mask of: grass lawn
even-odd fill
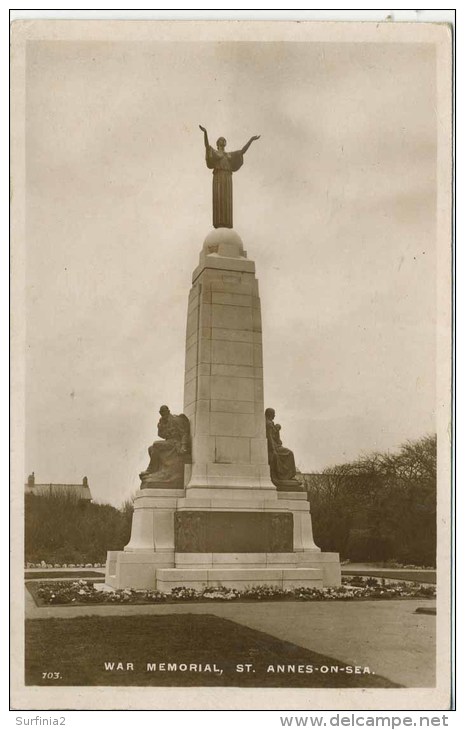
[[[407,569],[379,570],[375,568],[371,570],[365,569],[353,569],[342,567],[342,576],[354,576],[373,577],[415,582],[427,584],[436,584],[436,571],[429,571],[425,570],[420,572]]]
[[[351,673],[343,663],[243,626],[235,622],[210,615],[177,614],[160,616],[82,617],[70,619],[53,618],[26,621],[26,685],[137,686],[233,686],[256,687],[335,687],[391,688],[399,686],[381,677],[371,674]],[[191,665],[215,665],[223,673],[190,670],[162,671],[147,671],[147,663],[161,662]],[[134,668],[105,670],[105,662],[131,662]],[[280,673],[267,671],[268,667],[278,665],[295,666],[295,672]],[[298,673],[297,665],[312,666],[312,673]],[[239,665],[252,664],[249,672],[236,670]],[[57,677],[43,677],[44,673],[57,673]]]

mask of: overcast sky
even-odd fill
[[[230,150],[242,147],[251,135],[262,134],[246,154],[244,167],[234,175],[234,224],[256,266],[262,302],[265,405],[275,407],[285,445],[293,449],[301,471],[317,471],[374,450],[395,450],[405,439],[414,439],[435,431],[436,141],[434,46],[426,44],[310,43],[58,42],[28,42],[27,59],[27,292],[27,338],[26,465],[39,482],[77,482],[86,474],[95,500],[118,504],[138,489],[138,473],[148,465],[147,446],[155,439],[158,406],[166,402],[174,413],[182,412],[187,297],[204,238],[211,228],[211,172],[206,169],[200,124],[207,127],[212,142],[223,134]]]

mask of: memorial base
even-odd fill
[[[233,229],[219,228],[210,232],[205,240],[193,275],[187,310],[184,398],[184,416],[189,419],[191,464],[185,464],[183,481],[181,468],[176,486],[158,482],[149,484],[158,474],[143,476],[143,487],[135,497],[131,539],[124,551],[108,553],[106,583],[114,588],[155,589],[165,592],[182,586],[200,589],[210,586],[242,588],[260,585],[271,585],[283,588],[338,586],[341,580],[339,557],[337,553],[322,553],[314,543],[309,502],[301,484],[295,479],[272,482],[266,433],[263,378],[261,307],[254,262],[249,259],[239,236]]]
[[[338,553],[322,553],[313,541],[309,504],[304,493],[291,493],[279,494],[274,498],[208,501],[186,497],[186,490],[143,489],[136,494],[131,539],[124,551],[112,551],[107,554],[106,585],[116,589],[136,589],[158,590],[167,594],[175,587],[188,587],[200,590],[206,587],[219,586],[241,589],[254,586],[267,585],[283,588],[306,587],[320,588],[340,585],[341,575]]]

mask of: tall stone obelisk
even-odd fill
[[[187,317],[184,404],[184,415],[189,419],[191,464],[186,464],[184,483],[159,478],[156,473],[141,473],[142,487],[136,495],[131,540],[123,551],[108,552],[106,581],[111,587],[149,588],[167,592],[178,586],[197,588],[220,585],[239,588],[252,585],[273,584],[284,588],[338,585],[341,579],[339,557],[336,553],[322,553],[313,540],[310,506],[306,495],[292,479],[284,483],[285,490],[278,489],[271,480],[266,437],[263,388],[262,337],[260,302],[254,262],[249,259],[239,236],[232,227],[232,173],[241,167],[244,155],[255,136],[241,150],[226,154],[224,137],[218,140],[216,152],[210,146],[204,128],[207,166],[213,169],[213,219],[215,228],[206,237],[192,278]],[[167,447],[171,460],[177,449],[175,440],[155,443],[152,447],[162,460]],[[162,439],[171,438],[160,431]]]
[[[192,443],[192,473],[186,488],[186,498],[207,498],[215,501],[227,499],[276,498],[276,489],[270,480],[264,419],[262,342],[260,302],[254,262],[248,259],[240,237],[233,229],[221,228],[212,231],[205,239],[198,266],[194,271],[188,306],[184,400],[184,413],[190,418]]]

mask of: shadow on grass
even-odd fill
[[[26,621],[26,684],[53,686],[202,686],[359,688],[393,688],[402,686],[370,673],[356,673],[356,668],[225,619],[210,615],[177,614],[160,616],[82,617],[71,619],[42,619]],[[113,669],[105,669],[105,663],[113,663]],[[168,663],[177,667],[167,672]],[[155,668],[147,669],[147,664],[153,664]],[[159,668],[165,662],[165,671]],[[119,661],[123,668],[117,669]],[[127,669],[127,663],[134,667]]]

